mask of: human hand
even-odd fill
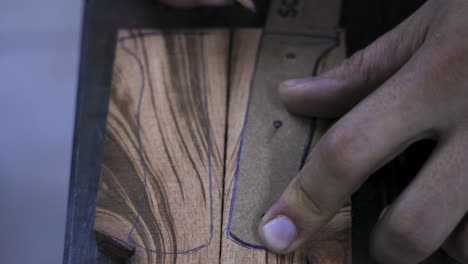
[[[422,261],[441,246],[451,255],[463,263],[468,263],[468,199],[468,0],[429,0],[409,18],[365,49],[357,53],[341,65],[315,78],[285,81],[280,87],[279,94],[289,111],[305,115],[329,118],[341,117],[326,133],[312,152],[308,163],[289,185],[280,198],[264,216],[259,227],[260,236],[270,250],[281,253],[287,253],[295,250],[313,237],[337,212],[350,198],[368,176],[416,140],[427,138],[437,139],[438,144],[430,158],[414,180],[382,215],[373,231],[371,249],[374,258],[380,263],[416,263]]]

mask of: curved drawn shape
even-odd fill
[[[267,45],[263,39],[252,80],[250,85],[247,106],[242,129],[234,179],[234,184],[231,199],[227,229],[228,237],[238,244],[245,247],[264,250],[265,249],[256,238],[251,236],[243,239],[232,231],[234,211],[236,207],[236,196],[238,192],[238,183],[242,168],[241,163],[243,152],[245,136],[248,129],[249,119],[253,119],[257,122],[261,119],[276,120],[275,116],[269,115],[272,108],[276,111],[285,111],[278,107],[271,107],[265,104],[277,104],[270,102],[266,103],[264,98],[266,93],[270,93],[270,87],[264,83],[265,77],[264,72],[275,74],[273,67],[282,68],[287,62],[279,60],[273,63],[266,58],[281,57],[271,55],[279,50],[290,54],[291,50],[306,50],[310,52],[301,52],[307,56],[300,58],[302,62],[313,61],[310,73],[316,76],[320,64],[330,51],[339,46],[340,39],[337,32],[335,36],[308,34],[288,34],[273,32],[263,35],[264,40],[268,35]],[[252,166],[243,174],[264,179],[275,178],[276,191],[272,192],[260,184],[256,184],[259,188],[255,189],[255,195],[248,195],[248,191],[244,191],[242,196],[251,198],[258,197],[258,193],[270,193],[259,198],[257,202],[253,199],[248,199],[248,203],[257,203],[254,214],[249,220],[239,224],[238,230],[248,230],[244,235],[256,233],[256,217],[258,220],[269,205],[265,200],[272,202],[280,195],[279,190],[283,189],[289,180],[287,177],[282,183],[276,182],[277,178],[285,178],[284,171],[271,175],[266,175],[258,171],[258,166],[272,166],[267,159],[258,165]],[[311,146],[314,132],[314,120],[297,119],[288,116],[286,120],[290,124],[308,127],[293,133],[296,137],[302,133],[305,139],[303,145],[296,145],[302,148],[302,153],[298,160],[298,165],[295,171],[288,171],[294,175],[301,169],[305,162]],[[255,154],[263,143],[272,144],[286,140],[288,135],[276,137],[274,135],[268,140],[259,140],[251,141],[255,150],[250,152],[246,162],[253,163]],[[264,136],[272,133],[266,131],[276,129],[264,125],[260,133],[258,127],[252,130],[250,137]],[[262,100],[261,108],[268,108],[268,114],[264,111],[259,113],[251,112],[252,100]],[[281,149],[275,148],[275,156],[284,157],[290,155]],[[277,83],[287,78],[282,74],[277,74]],[[312,47],[306,47],[306,42],[309,46],[314,41],[320,41]],[[289,65],[294,68],[296,75],[299,70],[299,62],[296,67]],[[283,160],[295,164],[294,159],[289,158]],[[258,67],[263,67],[263,72],[258,75]],[[244,216],[248,213],[244,209],[239,215]],[[246,207],[245,202],[240,209]],[[251,181],[247,185],[252,185]],[[284,119],[280,122],[285,123]],[[247,211],[252,212],[251,208]],[[248,224],[253,226],[244,226]],[[307,75],[306,71],[303,76]],[[269,182],[264,180],[261,182]]]
[[[207,252],[186,258],[195,261],[203,261],[219,254],[219,240],[214,239],[219,231],[220,208],[219,189],[214,187],[222,178],[224,140],[225,105],[228,38],[227,31],[219,30],[200,31],[199,30],[162,32],[144,31],[118,38],[119,48],[115,66],[108,120],[104,155],[95,228],[97,236],[106,236],[125,245],[132,245],[140,253],[137,258],[146,257],[146,262],[175,262],[179,255],[189,255],[216,243]],[[107,206],[121,218],[102,223]],[[214,75],[219,76],[219,80],[210,80]],[[132,224],[122,224],[125,220]],[[109,228],[112,232],[102,232]]]

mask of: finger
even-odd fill
[[[217,6],[230,4],[233,2],[230,0],[161,0],[161,2],[174,6],[179,7],[192,7],[202,5],[210,5]]]
[[[446,252],[452,257],[461,263],[468,263],[468,216],[465,215],[464,219],[457,227],[446,242],[444,243],[443,247]]]
[[[419,48],[425,37],[428,16],[419,15],[428,8],[424,7],[391,31],[387,33],[363,50],[356,53],[337,67],[322,74],[318,77],[293,80],[286,81],[280,85],[279,92],[280,97],[290,111],[304,115],[328,118],[332,118],[341,116],[352,108],[358,102],[370,93],[391,76],[410,59],[411,55]]]
[[[329,220],[368,176],[398,153],[405,149],[407,145],[418,139],[428,136],[433,130],[433,116],[426,114],[428,108],[421,103],[416,107],[407,107],[414,106],[413,91],[421,85],[426,85],[429,80],[425,75],[414,76],[415,69],[421,64],[417,60],[407,64],[395,75],[337,122],[323,137],[312,151],[308,162],[298,175],[289,185],[280,198],[272,207],[263,218],[259,229],[260,235],[269,249],[281,253],[293,251],[306,241]]]
[[[468,137],[463,131],[450,137],[446,142],[441,142],[422,170],[385,213],[376,226],[373,233],[371,243],[371,251],[375,259],[380,263],[418,263],[427,258],[440,247],[453,231],[468,210],[468,183],[466,179],[468,168],[465,152],[468,147]]]

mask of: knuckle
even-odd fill
[[[428,63],[427,70],[432,71],[433,74],[439,74],[436,76],[442,76],[448,72],[447,69],[459,71],[465,70],[466,74],[466,67],[462,67],[468,62],[468,51],[466,38],[468,37],[468,34],[459,33],[456,29],[451,29],[450,31],[444,32],[437,31],[432,34],[428,42],[428,48],[431,50],[438,50],[438,52],[434,53],[433,58]]]
[[[313,215],[325,217],[328,217],[334,214],[331,208],[324,203],[320,201],[317,200],[310,192],[308,186],[309,183],[304,179],[307,179],[303,177],[299,177],[298,180],[298,189],[300,197],[301,204],[305,205],[308,212],[313,214]]]
[[[321,141],[319,149],[319,153],[322,164],[330,175],[338,180],[347,182],[353,179],[348,175],[355,170],[350,170],[355,165],[354,159],[357,149],[356,143],[358,138],[352,130],[347,129],[331,128],[324,136]]]
[[[355,68],[360,69],[364,67],[365,57],[366,51],[364,50],[360,50],[356,52],[350,57],[351,58],[345,60],[344,65],[350,68]]]
[[[351,72],[362,79],[364,83],[368,83],[372,80],[371,76],[371,72],[368,67],[370,62],[368,49],[370,49],[370,46],[366,49],[360,50],[355,53],[349,58],[344,61],[342,65],[341,72],[343,75]]]
[[[387,250],[389,250],[393,256],[402,255],[408,256],[413,259],[423,259],[428,256],[438,248],[435,244],[433,240],[429,239],[421,233],[421,226],[419,218],[415,217],[415,215],[409,215],[405,217],[399,214],[399,217],[393,217],[388,223],[386,227],[384,238]]]
[[[467,55],[466,41],[461,41],[456,37],[448,37],[451,41],[446,40],[440,41],[442,42],[437,43],[441,52],[436,57],[438,62],[444,65],[452,65],[465,60]]]

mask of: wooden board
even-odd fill
[[[107,124],[102,167],[95,222],[95,232],[98,245],[102,251],[115,256],[130,257],[132,248],[136,251],[130,263],[217,263],[219,259],[222,191],[224,162],[229,34],[227,30],[201,30],[164,32],[156,31],[132,31],[122,30],[117,48]]]
[[[264,32],[258,58],[256,62],[256,68],[249,91],[249,101],[246,109],[237,109],[232,111],[243,111],[246,116],[242,125],[243,129],[241,137],[241,150],[239,154],[235,174],[234,190],[231,205],[230,221],[228,227],[232,237],[236,237],[242,243],[254,247],[261,247],[261,242],[257,234],[258,222],[262,216],[279,197],[290,181],[300,170],[310,148],[310,139],[313,132],[313,122],[309,119],[288,112],[283,106],[278,96],[277,90],[280,82],[284,80],[303,77],[312,75],[316,66],[337,44],[339,40],[335,30],[331,30],[327,34],[293,35],[287,35]]]
[[[308,263],[350,263],[351,252],[350,241],[351,221],[350,206],[345,207],[337,217],[301,252],[284,256],[274,254],[262,249],[248,248],[246,244],[231,235],[228,228],[237,166],[239,149],[242,143],[241,139],[247,108],[251,83],[254,73],[258,48],[262,34],[261,30],[249,29],[235,30],[233,37],[232,57],[230,85],[230,98],[228,112],[228,120],[226,158],[226,170],[224,182],[224,195],[223,234],[221,254],[221,263]],[[340,62],[345,57],[344,41],[340,41],[338,46],[330,52],[323,58],[318,66],[320,71],[327,69]],[[325,132],[331,122],[326,120],[319,120],[316,124],[315,132],[313,136],[312,147]],[[343,33],[339,39],[343,40]]]
[[[231,58],[229,58],[229,30],[204,30],[167,32],[151,31],[121,31],[116,53],[113,83],[107,126],[101,177],[95,223],[95,233],[100,250],[110,255],[128,258],[135,251],[128,263],[307,263],[345,263],[349,255],[349,241],[350,219],[348,209],[311,243],[304,252],[283,256],[239,245],[226,232],[234,173],[251,80],[253,75],[261,33],[259,29],[235,30],[232,36]],[[344,54],[341,48],[330,53],[321,63],[321,68],[334,63]],[[326,122],[322,126],[321,133],[326,129]],[[138,103],[144,89],[140,108]],[[229,97],[226,90],[229,85]]]
[[[230,108],[229,112],[242,112],[245,116],[237,126],[242,127],[239,143],[239,148],[234,173],[232,197],[229,204],[230,209],[228,218],[227,231],[232,239],[245,246],[260,249],[264,248],[257,233],[258,223],[264,214],[279,197],[290,181],[297,174],[304,164],[311,146],[311,139],[313,139],[314,123],[309,119],[291,114],[282,105],[276,92],[281,81],[317,74],[332,57],[328,56],[334,50],[339,50],[332,56],[340,61],[344,58],[344,48],[341,44],[342,37],[337,29],[340,12],[340,0],[322,1],[286,1],[274,0],[271,4],[269,15],[258,49],[254,68],[248,84],[248,103],[244,108]]]

